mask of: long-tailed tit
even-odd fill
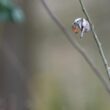
[[[76,19],[75,20],[72,24],[72,29],[74,33],[79,33],[77,32],[81,31],[81,39],[83,37],[84,31],[85,33],[90,31],[90,25],[88,21],[86,19],[82,18],[78,18]]]

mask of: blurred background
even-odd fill
[[[84,59],[72,46],[68,41],[65,36],[53,21],[48,14],[42,4],[40,0],[0,0],[0,57],[0,110],[110,110],[110,94],[108,94],[102,84],[88,65]],[[79,17],[84,17],[78,0],[45,0],[52,11],[62,22],[66,27],[67,30],[72,33],[73,37],[86,51],[93,61],[101,73],[102,72],[106,77],[106,73],[102,62],[95,42],[91,34],[91,32],[84,34],[84,38],[80,40],[80,34],[74,34],[71,30],[71,25],[74,20]],[[102,0],[98,1],[94,0],[83,0],[87,10],[94,24],[97,33],[101,42],[107,59],[110,65],[110,53],[109,49],[110,45],[110,36],[109,38],[110,30],[109,26],[110,24],[110,17],[109,12],[110,8],[109,6],[110,0]]]

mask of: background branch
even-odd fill
[[[83,48],[81,48],[81,46],[74,40],[72,35],[69,33],[65,27],[61,22],[53,13],[48,6],[45,0],[41,0],[41,2],[45,9],[48,13],[49,15],[52,19],[54,21],[64,34],[68,40],[72,45],[84,58],[94,72],[95,74],[104,86],[107,92],[110,94],[110,85],[107,79],[103,76],[102,75],[98,70],[95,65],[94,65],[92,61],[87,54]]]
[[[104,52],[102,48],[101,43],[95,31],[94,26],[89,16],[83,3],[82,0],[79,0],[81,7],[83,12],[86,17],[86,18],[89,22],[91,27],[91,31],[95,40],[96,43],[101,57],[105,67],[109,80],[110,78],[110,72],[107,60],[105,56]]]

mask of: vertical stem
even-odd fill
[[[55,17],[55,15],[48,6],[45,0],[41,0],[41,2],[47,12],[51,18],[57,25],[64,34],[65,36],[73,47],[80,53],[91,68],[94,72],[95,76],[96,75],[103,85],[108,93],[110,94],[110,86],[109,82],[102,74],[102,72],[101,74],[93,63],[89,56],[88,56],[83,48],[81,48],[81,46],[74,40],[72,35],[68,32],[66,28],[62,23],[57,17],[56,15]]]
[[[91,28],[92,33],[96,43],[101,57],[105,67],[109,80],[110,80],[110,73],[108,63],[103,50],[101,44],[101,43],[96,33],[92,22],[89,16],[83,3],[82,0],[79,0],[82,10],[84,14],[85,15],[87,20],[89,21]]]

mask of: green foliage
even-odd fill
[[[4,5],[2,6],[11,7],[13,5],[12,0],[0,0],[0,4]]]
[[[70,109],[67,99],[66,100],[65,95],[61,92],[64,92],[60,90],[57,85],[54,85],[53,88],[53,90],[51,90],[52,92],[50,99],[48,103],[48,110],[61,110],[66,109],[70,110],[69,107]]]
[[[16,7],[12,10],[11,15],[12,21],[20,23],[20,22],[24,21],[25,17],[23,11],[18,7]]]
[[[0,0],[0,22],[8,22],[6,21],[11,22],[19,23],[24,21],[25,17],[23,12],[21,8],[15,5],[10,1],[12,0]]]

